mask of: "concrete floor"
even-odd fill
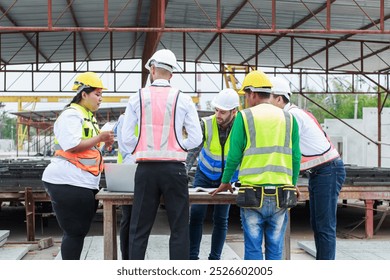
[[[358,248],[363,245],[362,241],[368,241],[364,239],[364,223],[354,229],[355,224],[359,223],[364,216],[363,204],[359,201],[348,201],[348,207],[343,207],[340,205],[338,212],[338,245],[343,250],[342,254],[336,253],[344,259],[357,259],[351,255],[348,255],[348,248]],[[301,204],[291,210],[291,260],[315,260],[311,254],[314,244],[309,222],[309,212],[305,204]],[[10,230],[10,234],[7,241],[3,247],[14,247],[29,246],[35,243],[26,242],[25,215],[24,206],[3,206],[0,212],[0,230]],[[61,232],[54,217],[49,217],[45,224],[41,225],[41,220],[37,217],[36,226],[36,239],[38,240],[43,238],[52,237],[54,241],[53,246],[43,250],[31,250],[21,259],[26,260],[40,259],[45,260],[55,259],[59,251],[61,240]],[[226,243],[229,249],[240,258],[243,258],[243,239],[239,216],[239,209],[233,205],[230,212],[229,227]],[[375,250],[376,246],[387,246],[390,241],[390,223],[388,217],[372,240],[376,242],[373,248],[372,243],[367,243],[369,247]],[[152,232],[152,236],[169,235],[166,216],[164,209],[160,209],[154,226]],[[96,236],[101,238],[103,235],[103,222],[102,211],[100,208],[91,227],[88,237],[92,237]],[[211,218],[211,207],[205,223],[204,230],[205,237],[202,246],[202,250],[207,252],[209,245],[208,239],[212,229]],[[390,255],[383,256],[376,256],[375,254],[362,252],[360,259],[390,259]],[[377,209],[384,210],[387,207],[381,206]],[[152,241],[149,246],[154,246]],[[226,258],[230,259],[232,255],[230,255]],[[347,244],[343,241],[350,241]]]

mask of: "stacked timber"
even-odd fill
[[[25,158],[21,159],[14,159],[0,160],[0,192],[9,191],[23,191],[25,187],[30,187],[34,190],[43,190],[42,180],[41,182],[42,175],[46,167],[50,162],[50,158]],[[105,157],[103,162],[116,162],[116,157]],[[106,187],[104,172],[103,171],[101,178],[100,187]]]
[[[361,186],[390,186],[390,168],[366,167],[346,164],[345,167],[346,173],[346,177],[344,185]],[[300,175],[302,179],[308,179],[308,172],[302,171]]]
[[[45,167],[49,164],[50,160],[38,159],[37,160],[31,159],[17,159],[13,160],[0,160],[0,191],[18,190],[22,190],[26,187],[31,187],[34,189],[43,189],[41,178]]]
[[[40,158],[36,159],[32,158],[25,159],[0,160],[0,191],[8,191],[12,190],[23,191],[25,187],[31,187],[39,190],[43,189],[41,178],[44,170],[50,162],[50,158]],[[346,185],[390,185],[390,168],[367,167],[348,165],[346,165]],[[189,173],[190,183],[191,184],[196,168],[195,165]],[[101,178],[100,187],[106,187],[104,172],[103,171]],[[115,162],[117,158],[111,157],[105,157],[104,162]],[[307,177],[307,174],[302,173],[303,178]]]
[[[346,178],[345,185],[379,186],[390,186],[390,168],[367,167],[355,166],[350,166],[346,165]]]

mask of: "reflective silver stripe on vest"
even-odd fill
[[[334,149],[332,149],[323,155],[317,157],[313,157],[313,159],[305,162],[301,162],[300,169],[301,170],[306,170],[317,166],[332,160],[340,156],[337,150],[333,148]]]
[[[141,152],[137,152],[137,159],[139,159],[146,158],[150,160],[153,159],[158,159],[165,158],[174,159],[178,161],[185,161],[186,157],[186,153],[185,152],[165,151],[139,151]]]
[[[78,161],[84,165],[87,166],[95,166],[97,161],[100,161],[97,159],[92,159],[78,158]],[[61,150],[63,150],[59,144],[56,144],[52,147],[54,147],[54,151]],[[69,160],[68,159],[62,156],[57,155],[56,158],[65,160]],[[97,149],[96,147],[92,147],[91,150],[95,150]]]
[[[286,128],[285,141],[284,146],[289,148],[290,144],[292,133],[291,134],[292,128],[292,120],[291,122],[292,115],[290,113],[286,112],[283,111],[285,117],[286,123]],[[292,150],[289,150],[291,151],[287,154],[292,154]]]
[[[222,168],[214,167],[212,167],[209,163],[204,157],[201,152],[199,155],[199,161],[201,161],[203,165],[205,165],[206,166],[208,170],[215,172],[220,172],[220,173],[222,172]],[[220,157],[219,158],[220,160]]]
[[[85,166],[95,166],[97,161],[99,160],[95,159],[84,159],[82,158],[80,159],[81,158],[77,159],[78,161],[79,162]],[[59,155],[55,156],[56,158],[68,161],[68,159],[62,156],[57,156]]]
[[[269,154],[272,153],[279,153],[288,154],[288,155],[292,154],[292,149],[288,147],[272,146],[274,147],[252,147],[248,148],[245,152],[246,155]]]
[[[164,123],[161,139],[161,145],[160,143],[161,150],[167,150],[168,146],[168,140],[170,129],[170,123],[172,116],[172,108],[175,101],[176,94],[177,92],[176,90],[171,88],[167,99],[166,109],[164,115]]]
[[[206,154],[208,156],[214,160],[217,161],[221,161],[221,155],[213,155],[208,149],[204,149],[204,151]],[[198,155],[201,156],[201,153]],[[203,155],[202,158],[203,159],[204,159]]]
[[[96,164],[97,160],[95,159],[85,159],[81,158],[81,160],[79,157],[78,161],[84,165],[87,166],[94,166]]]
[[[209,117],[204,118],[207,131],[208,136],[207,137],[207,145],[209,148],[210,149],[213,133],[212,122],[212,117],[209,116]]]
[[[152,122],[152,110],[144,110],[147,112],[142,112],[145,114],[146,126],[146,132],[148,136],[147,139],[147,148],[151,150],[154,148],[154,142],[153,127],[147,124],[151,124]],[[144,102],[144,108],[152,106],[151,105],[151,94],[149,90],[145,89],[143,92]]]
[[[240,170],[240,176],[259,174],[260,174],[264,172],[275,172],[284,173],[290,175],[292,175],[292,169],[287,168],[282,166],[268,165],[267,166],[260,168],[248,168]]]
[[[249,128],[252,127],[254,128],[255,127],[253,115],[252,111],[249,109],[245,110],[244,109],[245,114],[247,117],[247,123],[249,132],[249,136],[251,145],[250,148],[256,148],[256,134],[255,129],[250,130]]]

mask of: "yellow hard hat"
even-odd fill
[[[249,89],[254,92],[264,92],[269,93],[271,92],[272,84],[268,76],[263,72],[259,70],[251,71],[251,72],[245,76],[241,89],[237,92],[240,94],[245,94],[245,89]]]
[[[78,91],[82,86],[87,87],[100,88],[104,90],[108,90],[103,85],[102,81],[98,75],[94,72],[85,72],[78,75],[75,80],[72,89],[74,91]]]

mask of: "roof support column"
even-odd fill
[[[382,153],[381,155],[382,150],[381,141],[382,141],[381,116],[381,91],[380,87],[377,87],[377,118],[378,118],[377,122],[378,128],[377,126],[378,132],[377,145],[378,149],[377,154],[378,152],[378,158],[377,156],[378,163],[378,167],[381,167],[381,163]],[[380,74],[378,74],[378,85],[380,82]]]
[[[149,72],[143,67],[156,50],[160,41],[162,33],[160,32],[149,32],[146,34],[146,38],[143,51],[142,60],[142,86],[145,86]],[[159,1],[151,1],[149,23],[148,27],[154,27],[161,28],[165,27],[165,13],[168,0],[161,0]]]
[[[50,30],[53,26],[52,25],[53,22],[52,21],[52,0],[48,0],[48,16],[47,14],[48,18],[48,27]]]
[[[385,30],[384,17],[385,17],[384,15],[385,7],[384,0],[381,0],[380,3],[380,30],[383,31]]]
[[[293,73],[294,69],[294,37],[291,37],[290,42],[290,72]]]

